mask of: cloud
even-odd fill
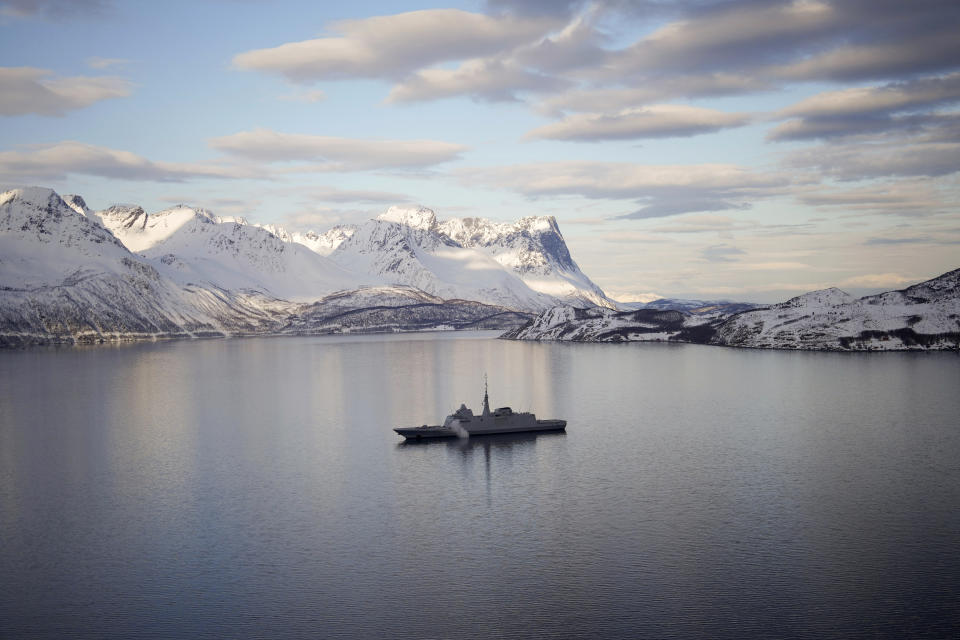
[[[578,196],[592,199],[635,200],[644,207],[624,218],[642,218],[661,217],[691,212],[745,209],[756,199],[778,194],[790,181],[786,176],[752,172],[736,165],[724,164],[677,165],[647,165],[611,162],[552,162],[479,169],[464,169],[456,172],[465,183],[509,189],[532,198],[544,196]]]
[[[327,229],[335,225],[357,223],[376,217],[378,212],[364,209],[341,209],[326,207],[311,206],[284,216],[283,226],[289,230],[300,231],[308,231],[316,229]]]
[[[211,197],[207,195],[201,197],[191,194],[170,194],[159,198],[160,201],[174,205],[183,204],[193,207],[200,206],[222,216],[246,216],[257,210],[263,204],[263,200],[252,198],[224,197]]]
[[[697,215],[693,216],[686,216],[670,225],[661,225],[651,230],[652,233],[719,233],[726,234],[736,229],[738,225],[734,219],[726,216]]]
[[[887,289],[892,289],[898,286],[915,283],[923,278],[913,277],[905,277],[899,274],[893,273],[880,273],[876,274],[866,274],[848,278],[841,282],[839,286],[844,287],[848,286],[853,287],[863,287]]]
[[[666,99],[681,97],[700,97],[733,95],[771,90],[773,86],[769,80],[723,72],[717,72],[699,75],[674,75],[640,87],[605,89],[582,89],[568,92],[548,98],[536,105],[537,109],[545,114],[556,115],[571,111],[608,113]]]
[[[510,189],[529,196],[554,195],[577,195],[588,198],[633,199],[666,192],[689,193],[694,191],[732,193],[736,191],[771,187],[786,183],[783,177],[754,173],[736,165],[727,164],[673,165],[648,165],[612,162],[549,162],[484,169],[465,169],[458,172],[466,182]]]
[[[486,0],[487,11],[491,13],[513,13],[523,15],[549,15],[559,17],[566,17],[576,13],[586,7],[612,15],[618,20],[636,17],[644,18],[657,17],[681,14],[722,2],[723,0],[687,0],[683,1],[669,0]]]
[[[0,4],[0,16],[6,16],[18,18],[27,18],[37,16],[55,20],[75,17],[76,16],[87,17],[100,15],[113,8],[113,2],[109,0],[2,0]]]
[[[603,63],[608,53],[601,45],[605,40],[605,36],[595,27],[599,15],[598,11],[589,11],[576,17],[558,32],[549,34],[537,41],[517,48],[512,54],[515,61],[522,65],[547,72],[555,72],[575,70]]]
[[[245,52],[234,57],[233,63],[238,68],[279,74],[294,82],[311,82],[319,80],[350,78],[398,78],[427,66],[443,62],[475,58],[514,47],[542,36],[558,23],[554,19],[517,17],[511,15],[491,16],[452,9],[433,9],[354,20],[345,20],[331,24],[329,30],[338,35],[297,42],[292,42],[276,47]]]
[[[727,263],[732,262],[736,262],[738,259],[731,256],[745,255],[746,252],[734,246],[726,244],[706,246],[701,251],[701,258],[708,262],[722,262]]]
[[[871,87],[860,87],[820,93],[810,97],[781,111],[779,115],[786,117],[801,117],[808,118],[850,116],[861,116],[871,114],[886,114],[953,103],[960,100],[960,72],[941,76],[929,77]]]
[[[751,204],[747,202],[735,202],[719,197],[687,198],[679,194],[669,198],[661,198],[645,205],[639,210],[620,216],[621,219],[647,219],[665,217],[688,213],[712,212],[734,210],[746,210],[751,208]]]
[[[403,194],[372,190],[349,190],[332,187],[310,189],[308,194],[310,199],[327,202],[346,203],[378,204],[383,203],[402,203],[411,201],[411,198]]]
[[[836,12],[825,2],[798,2],[775,2],[763,4],[748,2],[732,2],[665,25],[612,57],[613,66],[610,70],[612,74],[657,72],[666,75],[693,70],[703,72],[753,67],[773,55],[783,55],[783,51],[795,50],[813,36],[832,27]]]
[[[428,69],[420,71],[394,86],[387,99],[388,103],[425,101],[462,95],[468,95],[477,99],[492,101],[517,101],[516,91],[553,91],[569,85],[566,81],[526,69],[512,62],[490,59],[486,60],[468,60],[455,69]]]
[[[623,50],[612,52],[605,68],[597,71],[598,77],[621,78],[631,76],[651,84],[678,74],[700,74],[729,71],[783,81],[884,79],[956,68],[960,53],[960,39],[956,38],[955,26],[960,20],[960,6],[952,0],[932,0],[920,3],[867,0],[801,0],[761,2],[750,0],[735,0],[686,11],[684,15],[649,34]]]
[[[797,194],[798,200],[804,204],[848,211],[917,216],[953,211],[956,207],[955,202],[947,197],[930,181],[911,180],[886,181],[881,184],[873,184],[861,187],[846,189],[825,188],[821,186]]]
[[[576,18],[558,32],[512,49],[497,52],[491,57],[466,60],[457,68],[433,68],[419,70],[396,85],[388,97],[388,102],[403,102],[422,101],[464,95],[476,100],[495,101],[518,101],[518,93],[543,93],[564,90],[574,85],[571,80],[558,77],[556,73],[600,63],[607,53],[597,45],[601,37],[592,23],[591,14]]]
[[[487,11],[494,14],[515,14],[533,16],[542,16],[547,15],[559,17],[568,17],[584,4],[586,0],[486,0]]]
[[[377,169],[409,169],[422,168],[457,159],[468,148],[462,145],[434,140],[394,140],[356,139],[314,135],[281,133],[265,129],[258,129],[210,139],[210,146],[225,153],[261,162],[287,162],[320,161],[320,165],[312,165],[308,170],[327,171],[359,171]]]
[[[88,57],[85,61],[89,67],[96,69],[104,69],[116,66],[123,66],[131,62],[127,59],[115,58],[110,58],[96,57]]]
[[[69,175],[88,175],[123,180],[137,180],[167,182],[177,182],[198,178],[238,178],[251,179],[264,177],[264,172],[249,168],[220,165],[154,162],[130,152],[111,149],[73,141],[66,141],[49,145],[37,145],[22,151],[0,151],[0,177],[10,182],[21,182],[29,180],[63,180]]]
[[[716,132],[722,129],[747,125],[751,117],[746,114],[729,113],[707,108],[684,105],[652,105],[648,107],[626,109],[614,114],[588,113],[571,115],[561,121],[540,127],[529,132],[526,137],[580,141],[598,141],[603,140],[684,137]]]
[[[903,129],[923,125],[920,118],[895,118],[888,116],[865,115],[858,116],[793,119],[778,125],[768,132],[766,138],[770,141],[788,141],[826,139],[883,132],[895,129]]]
[[[934,177],[948,175],[960,171],[960,142],[940,142],[911,139],[907,137],[888,137],[872,140],[866,140],[840,145],[823,145],[793,152],[787,156],[786,161],[789,165],[800,168],[813,169],[823,176],[843,181],[849,181],[895,177]]]
[[[69,111],[83,108],[102,100],[128,96],[132,90],[129,81],[115,77],[57,77],[49,70],[30,67],[0,67],[0,116],[15,116],[29,114],[48,116],[63,116]]]
[[[924,113],[914,113],[960,101],[960,72],[942,76],[922,78],[874,87],[861,87],[820,93],[780,111],[776,116],[796,118],[778,126],[767,135],[769,140],[792,140],[837,137],[895,130],[919,130],[937,125],[953,116]],[[894,115],[902,112],[915,112],[905,115]]]
[[[912,244],[929,244],[932,240],[928,237],[898,237],[894,238],[878,237],[870,237],[863,243],[866,245],[889,245]]]
[[[664,298],[659,294],[651,292],[643,292],[639,293],[614,291],[607,289],[606,292],[609,297],[621,303],[647,303]]]
[[[954,3],[953,9],[941,16],[939,24],[929,24],[921,33],[913,34],[909,33],[910,21],[906,21],[904,34],[892,33],[893,40],[860,45],[844,46],[814,55],[793,63],[771,68],[770,73],[782,78],[792,80],[820,80],[843,81],[890,78],[905,74],[922,73],[954,68],[960,58],[960,40],[956,36],[955,26],[960,16]],[[937,3],[925,3],[929,6]],[[906,10],[910,5],[903,5]]]
[[[290,94],[286,94],[278,97],[279,100],[289,102],[296,102],[315,103],[325,101],[327,96],[325,92],[321,90],[300,90]]]

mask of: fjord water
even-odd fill
[[[846,354],[757,351],[665,344],[604,345],[506,342],[482,333],[193,341],[75,349],[37,349],[0,353],[0,637],[529,638],[955,637],[960,629],[960,427],[960,358],[952,354]],[[568,419],[568,433],[493,437],[406,445],[389,428],[436,422],[462,402],[478,409],[484,372],[489,372],[491,403]]]

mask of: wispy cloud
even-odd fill
[[[317,103],[326,100],[327,96],[324,91],[318,89],[316,90],[300,90],[279,96],[278,99],[282,101],[291,102]]]
[[[65,141],[49,145],[36,145],[25,150],[0,152],[0,178],[9,182],[61,180],[71,175],[88,175],[123,180],[169,182],[177,182],[200,178],[263,178],[264,172],[250,167],[211,164],[155,162],[130,152],[72,141]]]
[[[882,183],[844,189],[835,187],[829,188],[820,186],[798,191],[795,195],[800,202],[817,207],[826,207],[836,210],[915,216],[935,214],[955,210],[955,202],[934,183],[929,180],[919,181],[911,179],[887,181]]]
[[[845,287],[862,287],[882,289],[893,289],[901,286],[915,283],[924,279],[923,277],[913,276],[906,276],[896,273],[876,273],[874,274],[866,274],[858,276],[850,277],[842,281],[838,286]]]
[[[767,136],[772,140],[795,140],[838,137],[897,130],[917,131],[936,126],[942,121],[952,117],[929,113],[930,109],[960,102],[960,72],[947,75],[923,78],[871,87],[859,87],[820,93],[778,112],[779,117],[793,118],[773,129]]]
[[[359,171],[375,169],[413,169],[427,167],[456,159],[468,148],[460,144],[431,140],[403,140],[359,139],[301,134],[288,134],[265,129],[258,129],[210,139],[209,143],[211,147],[228,154],[264,163],[310,161],[319,163],[310,166],[309,170],[322,171]]]
[[[66,77],[56,76],[51,70],[29,67],[0,67],[0,116],[14,116],[32,114],[47,116],[62,116],[71,111],[87,107],[99,101],[129,96],[133,86],[126,80],[116,77],[96,77],[86,76]]]
[[[327,207],[311,205],[285,215],[283,225],[290,230],[309,231],[320,229],[324,230],[338,224],[355,224],[376,217],[377,211],[368,209]]]
[[[960,141],[938,141],[936,136],[926,136],[922,138],[900,135],[891,135],[853,141],[840,145],[824,145],[792,152],[786,158],[787,163],[795,167],[814,169],[824,176],[843,181],[853,181],[901,176],[924,177],[944,176],[960,171]]]
[[[860,116],[880,113],[885,114],[952,103],[960,101],[960,72],[946,75],[922,78],[870,87],[858,87],[820,93],[816,94],[782,110],[779,114],[786,117],[802,117],[806,118],[852,116]]]
[[[928,244],[932,240],[928,237],[873,237],[867,239],[863,244],[870,245],[890,245],[913,244]]]
[[[466,61],[455,69],[425,69],[414,74],[394,86],[387,99],[389,103],[425,101],[463,95],[486,101],[517,101],[517,92],[553,91],[569,86],[569,82],[522,67],[511,61],[474,59]]]
[[[40,17],[53,20],[58,20],[76,17],[97,17],[112,9],[114,5],[113,0],[1,0],[0,5],[0,16],[24,18]]]
[[[671,22],[614,55],[604,72],[613,75],[633,74],[645,78],[695,72],[750,70],[755,75],[789,81],[879,79],[956,67],[960,48],[954,27],[960,17],[960,7],[950,0],[933,1],[916,4],[862,0],[833,1],[825,0],[799,0],[759,3],[748,0],[735,0],[689,11],[682,19]]]
[[[726,244],[706,246],[700,251],[702,259],[708,262],[735,262],[739,259],[733,256],[745,255],[746,252],[734,246]]]
[[[748,114],[728,113],[712,109],[683,105],[652,105],[648,107],[626,109],[614,114],[584,113],[571,115],[561,121],[540,127],[529,132],[527,137],[563,140],[588,141],[674,137],[686,137],[716,132],[722,129],[746,125],[751,120]]]
[[[245,52],[233,57],[236,68],[280,74],[293,82],[309,82],[327,79],[357,78],[395,78],[436,63],[473,58],[531,41],[547,32],[557,24],[555,20],[537,17],[491,16],[452,9],[432,9],[363,19],[339,21],[329,26],[328,30],[335,35]]]
[[[89,67],[96,69],[104,69],[119,66],[125,66],[131,61],[127,59],[117,58],[91,57],[84,60]]]
[[[683,234],[696,233],[719,233],[726,234],[740,227],[739,223],[731,217],[725,216],[701,215],[689,215],[670,224],[661,225],[651,229],[651,233],[670,234],[679,233]]]
[[[728,72],[712,72],[707,74],[685,75],[676,75],[658,79],[654,82],[628,88],[588,88],[566,91],[561,94],[547,98],[535,105],[536,109],[548,115],[558,115],[568,111],[610,113],[675,98],[696,98],[754,93],[770,90],[775,87],[771,80]]]
[[[716,211],[747,208],[754,199],[770,196],[791,181],[783,175],[759,173],[732,164],[666,165],[649,165],[607,162],[554,162],[487,168],[464,169],[456,172],[465,183],[509,189],[530,197],[571,195],[594,199],[635,200],[644,207],[624,217],[637,218],[660,217],[690,212]]]

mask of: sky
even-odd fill
[[[613,297],[626,302],[662,296],[771,302],[832,285],[858,295],[906,286],[960,267],[960,6],[956,0],[686,0],[475,0],[471,2],[319,2],[228,0],[145,2],[112,0],[0,0],[0,186],[39,185],[82,195],[94,210],[118,203],[140,204],[150,213],[181,203],[301,231],[362,222],[394,204],[422,204],[442,218],[473,216],[508,222],[529,215],[555,215],[574,258],[585,273]]]

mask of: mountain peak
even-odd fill
[[[37,206],[53,206],[57,203],[62,203],[62,200],[58,194],[51,189],[42,187],[17,187],[4,191],[0,196],[0,205],[16,201],[20,201]]]
[[[80,195],[72,194],[62,195],[61,197],[65,204],[81,215],[88,217],[93,213],[85,201]]]
[[[796,307],[808,305],[831,306],[848,303],[857,299],[848,293],[836,287],[829,288],[808,292],[790,299],[781,304],[784,306]]]
[[[547,232],[551,231],[559,234],[559,228],[555,217],[551,215],[549,216],[529,216],[521,218],[515,225],[519,228],[534,232]]]
[[[416,229],[429,230],[434,228],[437,224],[437,220],[434,211],[422,206],[399,206],[395,205],[390,207],[383,213],[379,215],[377,219],[379,220],[397,223]]]

